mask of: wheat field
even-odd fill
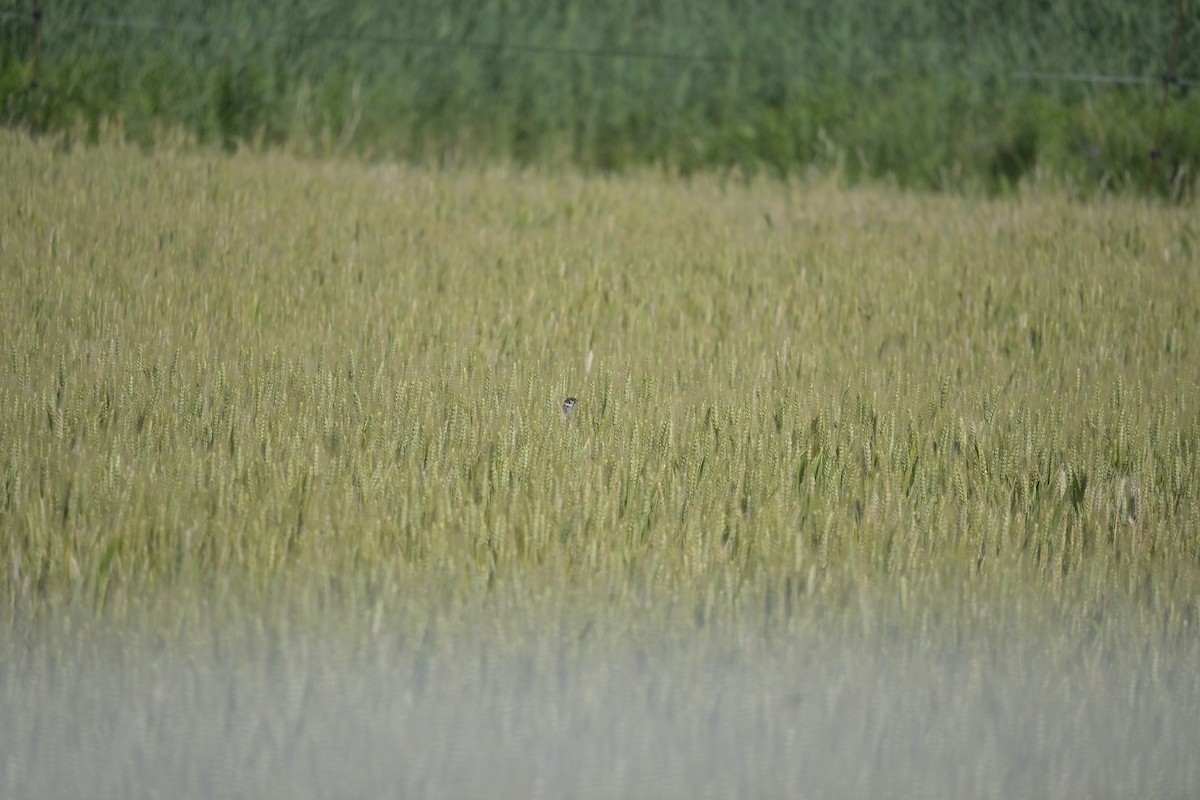
[[[1075,199],[1033,184],[1002,200],[843,187],[836,174],[786,182],[648,172],[620,177],[494,167],[427,167],[304,160],[273,152],[218,154],[179,144],[132,149],[113,137],[89,149],[1,133],[0,464],[0,795],[118,797],[1188,797],[1200,794],[1200,393],[1200,224],[1193,210],[1122,198]]]

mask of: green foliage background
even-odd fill
[[[913,186],[1005,188],[1037,170],[1083,186],[1145,185],[1161,99],[1161,88],[1021,80],[1019,70],[1158,77],[1165,73],[1176,14],[1175,2],[938,2],[927,0],[865,3],[688,1],[594,3],[572,2],[325,2],[253,3],[219,0],[198,7],[178,3],[56,0],[47,3],[39,123],[52,129],[94,131],[100,120],[119,118],[127,134],[143,143],[178,125],[205,142],[286,144],[304,150],[460,161],[486,158],[577,164],[604,169],[659,162],[684,171],[727,166],[785,174],[811,167],[840,169],[849,177],[885,177]],[[1167,121],[1158,190],[1178,194],[1193,181],[1200,151],[1200,107],[1195,92],[1176,89]],[[11,122],[27,118],[30,24],[22,18],[0,21],[0,90]],[[1200,78],[1200,24],[1194,11],[1186,19],[1177,75]],[[111,27],[114,18],[217,28],[219,33]]]

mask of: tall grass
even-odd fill
[[[719,180],[316,163],[275,155],[62,148],[9,136],[0,143],[3,293],[0,297],[0,532],[0,696],[3,793],[276,794],[498,792],[776,796],[844,792],[988,796],[1108,790],[1188,795],[1200,782],[1194,763],[1200,601],[1197,224],[1193,215],[1131,200],[1078,204],[1047,193],[985,203],[819,183],[724,184]],[[569,423],[559,407],[568,393],[580,398]]]
[[[133,140],[152,143],[162,128],[181,127],[204,142],[287,144],[302,152],[361,153],[455,162],[501,159],[613,169],[665,163],[685,171],[729,166],[784,175],[839,168],[848,174],[928,188],[1009,188],[1040,170],[1074,185],[1145,187],[1161,97],[1159,85],[1124,87],[1017,79],[1017,72],[1077,73],[1158,78],[1166,72],[1175,19],[1174,2],[1133,10],[1127,3],[1019,4],[915,2],[743,4],[726,2],[587,4],[556,3],[252,4],[224,1],[193,10],[157,2],[107,3],[64,1],[47,4],[38,119],[53,130],[94,134],[101,120],[119,118]],[[1165,163],[1154,189],[1184,195],[1195,180],[1197,107],[1193,94],[1174,92],[1162,147]],[[22,18],[0,22],[0,90],[13,123],[27,118],[31,27]],[[1197,18],[1187,16],[1176,74],[1194,79],[1200,72]],[[110,26],[112,20],[183,25],[184,30]]]

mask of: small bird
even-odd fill
[[[565,399],[562,406],[565,420],[569,421],[573,410],[577,402],[577,397],[571,396]]]

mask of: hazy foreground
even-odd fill
[[[814,185],[741,185],[647,177],[612,179],[306,163],[278,157],[137,152],[112,146],[68,152],[0,137],[0,356],[0,797],[1200,797],[1200,253],[1197,214],[1126,201],[1075,202],[1039,193],[991,203]],[[581,398],[570,424],[559,408],[568,392]]]

